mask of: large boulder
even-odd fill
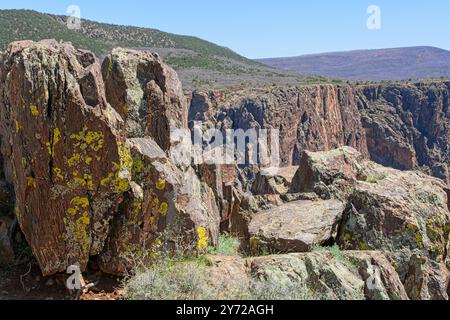
[[[433,277],[435,282],[442,283],[440,293],[430,289],[431,298],[446,298],[447,274],[439,271],[445,269],[445,262],[450,231],[450,214],[448,210],[448,199],[444,184],[439,180],[417,172],[402,172],[395,170],[388,170],[380,168],[386,176],[382,179],[366,182],[360,181],[355,184],[354,189],[349,198],[349,203],[345,212],[339,242],[343,248],[351,250],[356,249],[366,249],[387,251],[403,280],[411,273],[428,272],[428,277]],[[424,262],[425,268],[421,265],[409,265],[414,254],[429,262]],[[416,298],[418,289],[411,287],[411,298]],[[425,281],[424,286],[431,282]]]
[[[38,42],[24,41],[12,43],[2,57],[3,63],[0,76],[0,132],[2,139],[1,151],[5,160],[5,176],[14,186],[16,204],[15,211],[20,226],[38,261],[44,275],[66,270],[69,265],[78,264],[84,269],[90,256],[101,253],[108,232],[114,206],[118,203],[118,194],[123,192],[121,180],[122,163],[120,155],[121,140],[117,130],[121,121],[120,117],[106,102],[99,63],[92,53],[74,49],[70,44],[60,44],[55,41]],[[109,183],[102,182],[110,175],[114,176]]]
[[[175,71],[163,63],[157,54],[144,51],[117,48],[103,61],[102,70],[108,101],[115,110],[121,115],[125,122],[128,138],[144,137],[149,136],[165,151],[169,150],[171,146],[170,133],[172,128],[180,129],[187,128],[188,109],[186,100],[183,94],[181,84]]]
[[[337,200],[328,200],[324,201],[299,201],[288,203],[270,210],[256,214],[251,220],[248,227],[250,240],[250,245],[252,250],[266,250],[270,252],[305,252],[309,251],[316,245],[321,245],[328,242],[336,237],[338,229],[345,207],[343,203]]]
[[[114,219],[112,230],[105,248],[100,257],[100,266],[103,271],[114,274],[123,274],[134,266],[129,258],[130,253],[135,258],[147,250],[156,254],[159,250],[170,250],[170,246],[185,246],[184,250],[205,250],[208,244],[217,245],[219,233],[220,216],[213,192],[206,184],[200,182],[193,169],[183,172],[170,162],[163,150],[152,140],[148,138],[135,138],[127,140],[126,149],[131,168],[131,188],[120,208],[120,214]],[[194,248],[190,247],[192,243],[196,244]]]
[[[252,184],[252,193],[256,195],[275,194],[286,194],[289,190],[293,179],[295,175],[298,170],[298,166],[292,166],[288,167],[279,168],[274,172],[270,172],[270,170],[265,170],[263,169],[258,172]]]
[[[404,287],[393,267],[382,253],[374,251],[348,252],[333,253],[329,251],[289,254],[244,259],[237,257],[209,257],[210,263],[208,268],[209,282],[212,286],[223,287],[225,283],[227,290],[238,292],[247,291],[252,299],[270,299],[283,300],[287,299],[330,300],[366,299],[371,300],[409,300]]]
[[[361,178],[363,174],[360,163],[364,162],[364,156],[353,148],[347,147],[342,147],[334,150],[323,152],[316,152],[304,151],[302,155],[300,165],[291,183],[290,193],[309,192],[315,192],[325,198],[337,197],[338,198],[345,198],[348,193],[351,192],[352,186],[356,180]]]

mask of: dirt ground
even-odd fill
[[[111,276],[105,275],[100,272],[89,272],[84,278],[86,282],[96,284],[83,294],[81,291],[69,291],[65,286],[68,275],[64,274],[60,274],[50,277],[43,277],[38,267],[31,264],[23,264],[18,266],[3,268],[0,269],[0,300],[119,300],[123,299],[123,291],[120,287],[120,280]]]

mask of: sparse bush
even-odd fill
[[[234,256],[239,254],[239,249],[241,244],[239,239],[230,235],[226,235],[224,234],[219,236],[219,243],[217,247],[218,248],[210,248],[208,251],[209,254],[220,255]]]
[[[204,267],[195,263],[179,262],[168,260],[156,261],[150,268],[139,271],[125,283],[125,289],[128,299],[135,300],[203,300],[212,298],[212,289],[207,286]]]
[[[316,300],[311,292],[304,282],[303,283],[288,281],[287,280],[282,282],[278,279],[268,278],[270,279],[259,280],[252,283],[250,287],[250,291],[251,295],[254,300]]]
[[[326,247],[318,246],[318,245],[313,247],[312,252],[329,252],[333,256],[336,261],[341,261],[341,263],[344,259],[345,258],[340,248],[336,243],[335,245],[334,245],[330,247]]]

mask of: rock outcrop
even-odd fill
[[[5,163],[5,176],[13,184],[16,198],[15,215],[45,275],[65,270],[71,264],[80,264],[84,270],[90,255],[100,254],[108,232],[112,210],[118,203],[118,195],[123,191],[120,174],[122,170],[120,151],[122,140],[117,129],[120,123],[120,116],[107,104],[99,64],[93,54],[75,49],[71,46],[53,41],[44,41],[39,43],[27,42],[12,43],[4,54],[0,82],[0,111],[2,144],[1,148]],[[114,177],[107,183],[102,183],[110,174]]]
[[[131,173],[131,189],[126,195],[120,209],[120,214],[114,219],[111,233],[108,239],[105,249],[100,256],[100,266],[103,271],[114,274],[123,274],[133,266],[127,256],[131,254],[138,256],[147,250],[156,253],[165,245],[164,250],[170,250],[170,246],[185,244],[198,243],[201,237],[210,241],[198,248],[204,250],[207,244],[216,245],[219,235],[220,216],[213,192],[206,184],[200,182],[192,169],[184,173],[169,161],[166,155],[154,141],[143,138],[128,139],[126,145],[130,152],[130,157],[133,162]]]
[[[151,137],[165,151],[169,150],[171,145],[170,136],[171,128],[180,129],[187,128],[187,120],[188,112],[187,103],[182,91],[181,84],[176,73],[173,69],[162,63],[160,57],[155,53],[117,48],[103,61],[102,70],[108,101],[111,105],[124,119],[128,138]]]
[[[404,288],[393,267],[381,252],[343,252],[338,256],[327,251],[318,252],[282,255],[277,255],[253,258],[209,257],[210,265],[208,272],[211,285],[221,287],[228,285],[227,290],[239,292],[244,290],[251,291],[252,295],[265,300],[269,299],[344,300],[409,300]]]
[[[199,250],[217,242],[220,218],[212,190],[197,178],[192,168],[179,169],[168,160],[170,145],[170,125],[187,129],[187,111],[181,91],[181,86],[174,71],[163,64],[157,56],[136,51],[117,49],[104,61],[103,71],[107,86],[106,91],[100,64],[92,53],[75,49],[70,45],[48,40],[36,43],[29,41],[12,43],[3,55],[0,82],[0,133],[6,180],[13,185],[15,197],[15,214],[22,230],[36,257],[44,275],[65,271],[68,266],[78,264],[84,271],[91,256],[99,256],[105,271],[118,274],[126,268],[119,262],[127,244],[135,244],[145,249],[145,244],[153,245],[157,232],[175,232],[172,220],[177,220],[181,231],[199,243]],[[158,207],[155,201],[148,203],[149,199],[158,199]],[[138,140],[130,139],[142,135]],[[130,110],[123,109],[129,104]]]
[[[256,214],[251,220],[249,224],[249,232],[251,249],[257,252],[263,252],[265,251],[281,253],[298,252],[306,252],[311,251],[314,246],[322,245],[328,242],[337,236],[337,230],[345,208],[343,203],[337,200],[328,200],[324,201],[301,201],[291,202],[261,213]]]
[[[340,233],[336,242],[345,250],[382,250],[393,263],[402,280],[408,282],[408,294],[413,298],[429,296],[433,299],[443,298],[447,299],[448,272],[446,267],[447,249],[449,244],[450,224],[449,202],[446,185],[440,180],[418,172],[408,171],[403,172],[398,170],[387,168],[366,160],[356,151],[346,147],[328,152],[314,153],[305,152],[302,163],[292,185],[295,191],[312,191],[317,193],[323,198],[334,198],[345,199],[347,205],[339,228]]]
[[[282,166],[298,165],[303,150],[320,151],[328,150],[347,145],[355,148],[364,154],[368,154],[364,132],[353,93],[350,87],[338,87],[331,85],[318,85],[282,89],[278,88],[263,90],[245,90],[241,92],[227,92],[223,94],[204,94],[194,93],[191,102],[191,108],[198,110],[207,110],[207,112],[191,112],[192,120],[196,117],[205,118],[220,128],[222,127],[247,130],[253,128],[276,129],[280,131],[280,154]],[[198,107],[205,101],[210,105],[202,109]]]

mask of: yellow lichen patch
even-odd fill
[[[88,198],[84,197],[78,197],[78,196],[74,198],[70,201],[71,205],[76,206],[74,207],[81,206],[83,208],[87,208],[89,206],[89,202]]]
[[[369,245],[363,241],[361,241],[359,245],[359,250],[369,250]]]
[[[73,167],[81,163],[82,159],[82,155],[79,153],[74,153],[66,162],[69,167]]]
[[[91,164],[93,159],[91,159],[93,158],[89,156],[87,157],[86,157],[85,161],[86,165],[90,165]]]
[[[35,179],[32,177],[27,177],[26,180],[27,186],[30,187],[36,188],[37,186]]]
[[[36,105],[31,104],[30,107],[30,109],[32,116],[36,117],[39,116],[39,111]]]
[[[205,251],[207,248],[208,243],[208,239],[207,230],[203,227],[198,227],[197,232],[198,239],[197,244],[197,250],[200,251]]]
[[[419,231],[414,234],[415,240],[419,248],[422,249],[424,248],[423,238],[420,232]]]
[[[88,231],[88,226],[90,222],[88,216],[83,215],[83,216],[74,221],[66,218],[64,220],[66,231],[65,240],[70,242],[69,245],[70,247],[75,246],[79,246],[83,252],[89,252],[89,243],[90,241]]]
[[[82,224],[85,225],[89,225],[90,223],[90,219],[87,213],[84,213],[83,216],[78,219],[77,222]]]
[[[344,240],[347,241],[347,242],[352,240],[352,238],[351,234],[347,232],[347,233],[344,234]]]
[[[89,148],[93,151],[97,152],[98,151],[103,148],[104,142],[104,137],[102,133],[101,132],[93,131],[89,131],[88,127],[85,126],[82,131],[77,134],[73,134],[69,136],[73,140],[78,141],[77,145],[81,150],[85,150]]]
[[[156,189],[159,190],[164,190],[166,186],[166,181],[164,179],[160,179],[156,184]]]
[[[68,210],[67,208],[67,212],[68,214],[73,216],[77,214],[78,212],[77,210],[73,208],[69,208]]]
[[[59,168],[55,167],[53,170],[54,173],[57,180],[59,179],[60,180],[64,180],[65,178],[62,173],[62,170]]]
[[[158,212],[163,216],[167,215],[168,209],[169,207],[167,203],[166,202],[162,202],[160,205]]]
[[[21,129],[20,123],[16,120],[15,121],[15,130],[17,135],[20,131]]]
[[[61,136],[61,132],[60,132],[59,128],[55,128],[53,131],[52,137],[50,142],[47,143],[47,146],[49,154],[50,155],[52,156],[54,153],[54,148],[60,140]]]
[[[135,176],[137,174],[141,173],[143,168],[143,163],[141,159],[138,158],[140,157],[135,157],[133,160],[132,171],[132,175]]]
[[[130,183],[128,179],[120,177],[120,173],[119,172],[115,174],[114,178],[111,183],[112,184],[111,188],[114,192],[121,193],[129,190],[130,186]]]
[[[107,187],[109,183],[110,183],[114,176],[112,173],[108,173],[110,174],[105,178],[101,179],[100,184],[102,186]]]
[[[131,154],[130,147],[119,142],[118,147],[118,151],[120,162],[120,169],[123,170],[125,169],[131,171],[133,167],[133,160]]]

